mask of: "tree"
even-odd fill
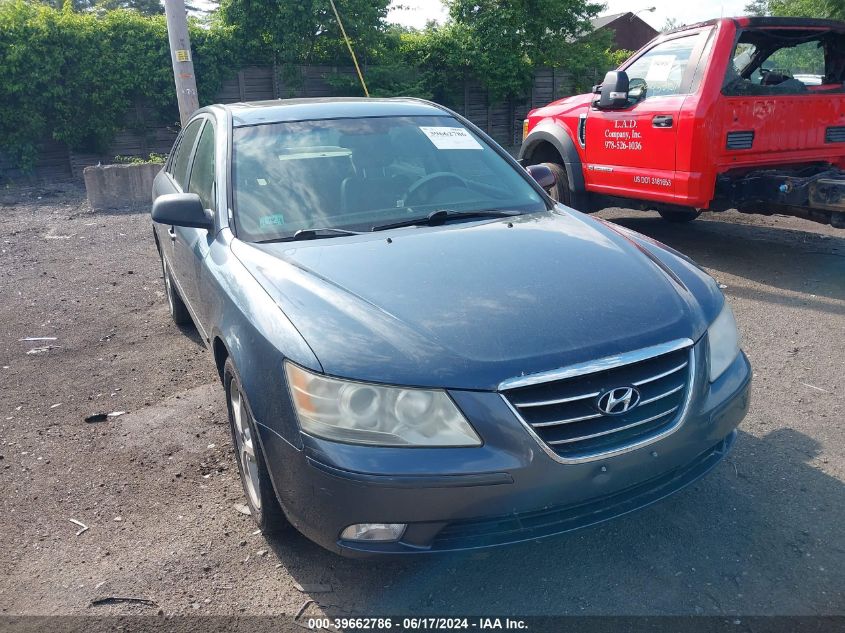
[[[845,4],[840,0],[770,0],[769,4],[772,15],[797,17],[801,16],[806,17],[837,19],[845,19]]]
[[[60,11],[67,5],[74,11],[81,11],[89,9],[93,7],[95,3],[95,0],[40,0],[39,3]]]
[[[142,14],[147,16],[163,14],[164,10],[161,0],[40,0],[40,4],[46,5],[58,10],[62,10],[67,3],[73,11],[79,12],[95,10],[106,11],[118,9],[128,9],[137,11]]]
[[[586,0],[446,0],[450,15],[455,27],[461,29],[466,39],[465,44],[477,76],[483,78],[494,100],[510,95],[522,94],[530,84],[532,70],[535,65],[560,65],[563,60],[572,59],[572,52],[578,40],[591,31],[590,19],[598,14],[604,5]]]
[[[241,42],[246,55],[252,64],[270,61],[288,64],[350,61],[337,23],[328,0],[222,0],[218,18],[222,24],[230,26],[234,31],[236,39]],[[347,32],[352,40],[361,61],[366,61],[368,51],[376,47],[386,28],[385,18],[390,0],[338,0],[336,4]]]
[[[751,0],[744,9],[751,15],[762,16],[768,15],[777,16],[825,18],[844,20],[845,16],[845,3],[840,0]]]
[[[463,98],[463,87],[465,79],[474,72],[473,57],[469,45],[470,38],[464,26],[449,21],[446,25],[429,24],[424,30],[402,34],[400,41],[400,52],[402,57],[409,66],[416,69],[422,85],[431,93],[434,100],[440,103],[451,104],[459,103]]]
[[[127,9],[131,9],[150,16],[155,15],[164,14],[164,8],[161,0],[99,0],[96,5],[97,8],[102,10]]]
[[[760,17],[769,14],[769,0],[750,0],[745,6],[744,11],[747,15]]]
[[[667,17],[661,30],[663,33],[671,31],[684,25],[676,18],[671,17]]]

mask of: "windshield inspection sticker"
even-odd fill
[[[676,55],[655,55],[645,77],[645,82],[663,82],[667,81],[675,62]]]
[[[260,218],[259,225],[262,229],[269,226],[280,226],[285,224],[285,217],[281,214],[272,214]]]
[[[431,141],[438,149],[447,150],[460,150],[464,149],[479,150],[483,149],[476,139],[465,128],[451,127],[420,127],[420,129]]]

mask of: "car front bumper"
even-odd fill
[[[486,392],[450,392],[484,439],[484,446],[473,448],[390,448],[347,445],[304,435],[304,449],[298,450],[266,426],[259,425],[261,441],[276,492],[291,522],[310,539],[342,555],[360,557],[395,554],[416,554],[470,550],[533,540],[591,525],[647,506],[681,489],[707,473],[729,452],[736,438],[736,428],[748,410],[751,368],[743,353],[714,384],[699,378],[682,425],[674,433],[652,444],[609,458],[574,464],[561,464],[547,455],[513,415],[498,394]],[[344,528],[355,523],[408,523],[402,538],[396,542],[356,542],[339,539]],[[706,376],[706,364],[701,360],[697,376]]]

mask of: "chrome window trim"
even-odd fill
[[[687,390],[678,415],[673,424],[656,435],[649,436],[631,444],[627,444],[608,451],[604,451],[573,457],[563,457],[557,454],[550,445],[544,441],[511,403],[503,392],[499,394],[506,405],[529,434],[550,458],[561,464],[580,464],[605,459],[630,452],[653,444],[676,432],[684,424],[696,385],[695,345],[691,339],[679,339],[679,340],[629,353],[594,361],[596,363],[622,358],[635,358],[636,360],[605,366],[600,365],[598,369],[581,371],[584,367],[591,366],[589,362],[556,371],[579,369],[577,374],[564,374],[564,377],[571,377],[602,370],[650,358],[681,349],[685,346],[689,346],[688,368],[689,378]],[[548,375],[554,372],[547,372],[524,378],[531,378]],[[529,384],[534,384],[561,378],[549,378]],[[656,353],[651,353],[656,349],[662,349]],[[641,356],[644,352],[648,355]]]
[[[688,338],[681,338],[673,341],[619,354],[543,372],[506,379],[498,385],[498,391],[502,391],[554,381],[606,370],[643,361],[693,345],[693,341]]]

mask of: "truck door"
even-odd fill
[[[680,112],[688,93],[706,32],[695,32],[664,40],[644,52],[623,68],[628,74],[631,87],[628,107],[614,110],[600,110],[594,104],[589,110],[585,124],[584,149],[586,158],[585,183],[589,190],[612,195],[671,200],[674,192],[676,149],[676,131]]]

